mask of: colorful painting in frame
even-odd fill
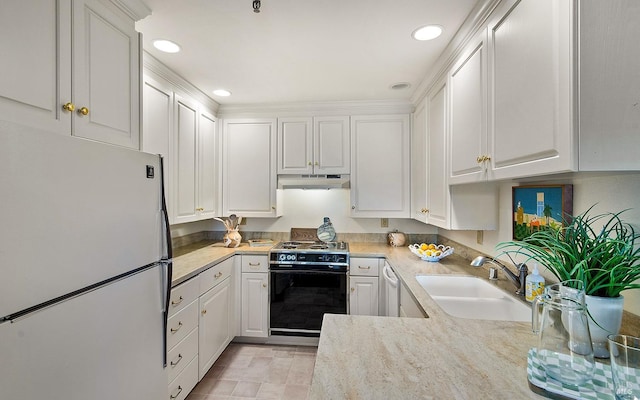
[[[537,186],[516,186],[512,188],[513,232],[513,240],[522,240],[536,231],[546,229],[560,229],[567,218],[572,216],[573,210],[573,196],[572,185],[541,185]]]

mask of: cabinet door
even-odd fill
[[[278,173],[283,174],[312,174],[314,171],[313,158],[313,128],[311,118],[280,118],[278,121]]]
[[[224,120],[223,139],[223,215],[237,214],[246,217],[277,217],[276,196],[276,121],[272,119]]]
[[[486,32],[482,31],[480,35],[473,40],[470,47],[452,69],[449,75],[450,113],[449,148],[451,170],[449,178],[449,184],[476,182],[486,180],[487,162],[483,161],[482,156],[487,156],[486,106]]]
[[[71,131],[71,113],[63,110],[61,105],[71,101],[71,0],[25,0],[23,1],[4,1],[0,3],[0,49],[2,69],[0,76],[0,119],[14,122],[53,132],[70,135]]]
[[[349,117],[316,117],[314,120],[314,138],[313,155],[314,173],[319,174],[348,174],[350,170],[350,136]]]
[[[379,277],[357,276],[350,276],[350,288],[349,307],[351,315],[366,315],[377,316],[379,307]]]
[[[175,215],[173,196],[173,180],[171,177],[173,169],[172,145],[171,143],[173,119],[173,92],[169,84],[155,80],[147,76],[143,77],[143,118],[142,151],[154,154],[161,154],[164,158],[163,162],[164,166],[164,181],[168,212],[170,219],[170,223],[174,223],[173,219]]]
[[[352,152],[351,163],[351,193],[352,209],[351,216],[356,217],[375,217],[408,218],[410,202],[410,163],[409,148],[410,140],[409,115],[380,115],[378,116],[354,116],[351,120],[351,148]]]
[[[201,380],[216,360],[231,341],[231,278],[227,279],[210,290],[200,297],[199,343],[198,349],[199,369],[199,379]]]
[[[242,305],[241,316],[242,336],[263,337],[268,337],[269,333],[269,322],[268,318],[269,306],[268,273],[242,273]]]
[[[488,29],[490,92],[489,145],[493,178],[500,179],[568,171],[575,169],[574,163],[571,100],[573,94],[571,81],[573,52],[571,46],[573,26],[571,20],[572,2],[549,0],[510,0],[502,3]]]
[[[427,223],[444,228],[449,228],[450,214],[450,194],[447,179],[448,172],[446,150],[446,126],[447,122],[446,113],[447,87],[446,82],[441,82],[428,96],[428,106],[427,165],[427,202],[428,206],[427,217]]]
[[[197,156],[196,152],[197,136],[198,104],[192,100],[175,94],[174,111],[174,146],[175,172],[176,182],[174,196],[175,217],[173,222],[180,223],[195,221],[197,217],[196,208],[198,207],[196,201],[197,171]]]
[[[217,189],[218,185],[217,178],[218,149],[217,142],[216,121],[212,114],[202,111],[199,114],[198,131],[197,156],[198,187],[197,206],[196,208],[199,219],[213,218],[217,214]]]
[[[421,103],[417,106],[413,115],[413,124],[411,136],[411,218],[422,222],[426,222],[427,214],[427,148],[426,144],[427,126],[427,118],[426,101]]]
[[[119,10],[107,8],[100,0],[73,0],[73,44],[72,65],[73,77],[72,94],[76,109],[72,123],[73,135],[136,149],[140,147],[139,139],[140,125],[139,117],[140,111],[140,80],[140,58],[139,39],[133,22]],[[85,116],[80,112],[83,108],[88,112]]]

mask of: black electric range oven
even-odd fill
[[[270,282],[270,331],[272,335],[318,337],[320,332],[323,317],[325,313],[340,314],[348,314],[348,288],[349,251],[347,242],[338,242],[291,241],[279,243],[271,249],[269,258]]]

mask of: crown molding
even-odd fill
[[[151,15],[152,11],[143,1],[139,0],[108,0],[126,14],[128,16],[135,21],[140,20],[150,15]]]
[[[144,73],[150,73],[155,76],[167,81],[175,87],[176,91],[181,92],[193,98],[202,104],[217,116],[220,104],[208,96],[194,85],[179,75],[157,59],[147,52],[143,50],[143,61]]]
[[[218,111],[218,116],[230,118],[237,117],[271,117],[275,115],[282,117],[307,116],[363,115],[376,114],[405,114],[412,113],[414,109],[413,104],[408,100],[378,100],[376,101],[346,101],[324,102],[298,102],[294,103],[221,105]]]
[[[438,60],[430,72],[421,82],[416,89],[411,97],[411,101],[415,106],[424,99],[435,83],[439,81],[442,76],[444,76],[461,54],[465,47],[469,42],[480,30],[485,28],[488,18],[502,0],[485,0],[477,3],[465,20],[445,49],[438,58]]]

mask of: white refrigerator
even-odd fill
[[[167,400],[166,349],[166,312],[171,279],[171,251],[168,222],[164,206],[162,160],[158,156],[82,139],[24,128],[0,121],[0,399],[25,400],[115,400]]]

